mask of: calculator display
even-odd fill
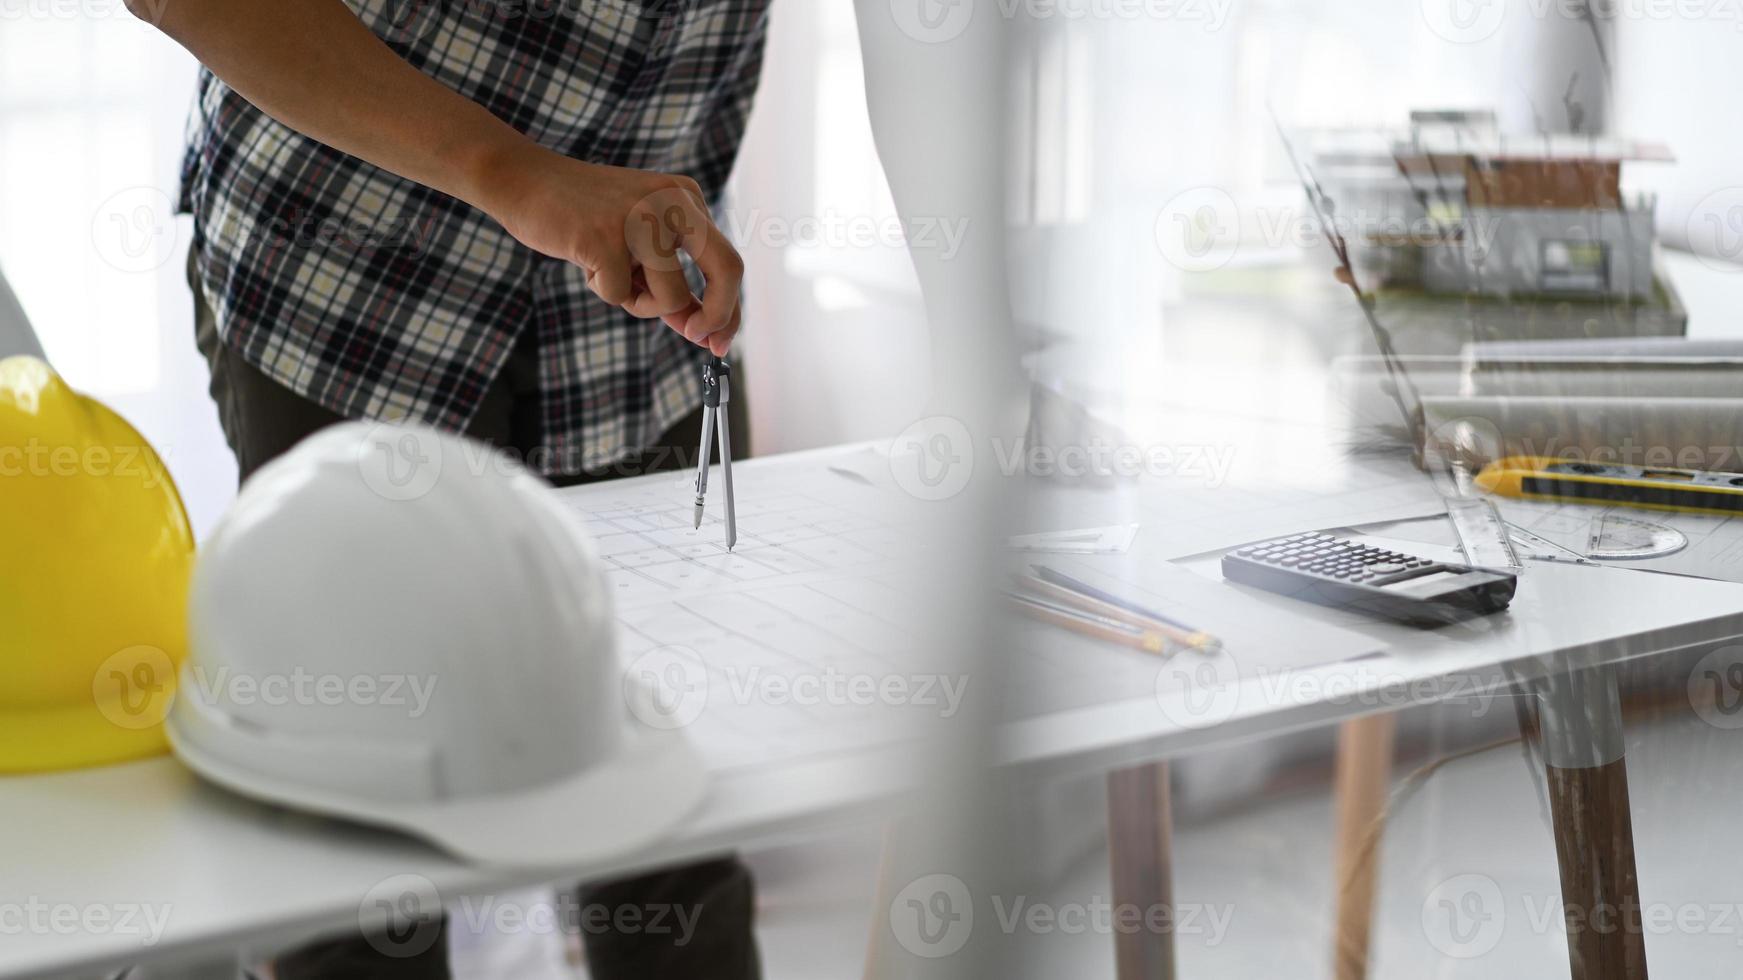
[[[1463,573],[1457,573],[1443,571],[1428,575],[1392,583],[1381,587],[1402,591],[1415,591],[1436,586],[1456,580],[1461,578]]]

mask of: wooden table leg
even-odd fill
[[[1370,848],[1374,825],[1384,812],[1390,780],[1396,721],[1396,715],[1380,714],[1345,722],[1339,732],[1334,795],[1337,813],[1335,853],[1336,916],[1334,962],[1336,980],[1365,980],[1368,974],[1371,930],[1378,875],[1378,851]]]
[[[1149,910],[1172,906],[1171,861],[1172,828],[1168,764],[1158,763],[1110,773],[1107,779],[1109,846],[1114,909],[1141,909],[1146,912],[1137,921],[1150,922]],[[1118,980],[1172,980],[1177,976],[1173,932],[1139,928],[1128,932],[1116,930],[1115,935]]]
[[[893,864],[892,855],[896,842],[896,827],[892,824],[886,827],[878,864],[876,888],[873,903],[873,916],[861,976],[863,980],[874,980],[894,976],[888,946],[891,929],[889,904],[900,884],[892,881]]]
[[[1606,668],[1550,677],[1536,682],[1570,959],[1574,980],[1644,980],[1648,977],[1627,782],[1619,696],[1614,673]]]

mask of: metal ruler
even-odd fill
[[[1519,572],[1523,567],[1512,544],[1509,526],[1501,517],[1493,502],[1484,497],[1444,497],[1447,513],[1453,525],[1462,551],[1468,564],[1476,567]]]

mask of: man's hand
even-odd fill
[[[690,341],[724,357],[739,328],[743,260],[711,218],[699,186],[688,177],[583,163],[530,144],[499,166],[500,190],[485,202],[485,209],[521,242],[543,254],[571,262],[585,271],[588,287],[603,300],[643,319],[659,318]],[[705,286],[701,300],[693,294],[681,263],[686,254],[703,274]]]

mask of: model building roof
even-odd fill
[[[1571,134],[1525,135],[1501,135],[1460,131],[1433,130],[1418,133],[1412,139],[1395,141],[1392,152],[1400,158],[1456,156],[1498,161],[1515,160],[1615,162],[1630,161],[1673,162],[1675,157],[1663,143]]]

